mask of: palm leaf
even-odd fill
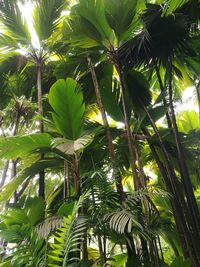
[[[168,0],[163,11],[163,15],[166,16],[173,12],[177,9],[184,5],[185,4],[191,1],[191,2],[193,1],[194,2],[198,2],[195,0],[190,1],[192,0]]]
[[[78,4],[72,9],[72,12],[82,17],[89,22],[95,27],[97,31],[100,35],[102,39],[101,43],[107,47],[108,48],[110,47],[110,43],[114,42],[112,41],[113,37],[111,29],[108,24],[105,13],[104,0],[92,1],[94,0],[80,0]]]
[[[83,126],[83,119],[85,111],[85,106],[83,103],[83,97],[79,87],[76,81],[70,78],[65,79],[67,80],[62,79],[58,80],[51,88],[49,94],[49,102],[52,107],[54,111],[52,114],[53,120],[59,132],[63,134],[66,138],[71,140],[75,140],[79,138],[82,132]]]
[[[100,34],[94,26],[88,21],[84,18],[72,13],[70,17],[64,21],[63,26],[62,33],[63,37],[63,41],[73,47],[75,46],[83,48],[90,48],[94,47],[99,46],[101,45],[101,41],[102,39]]]
[[[29,135],[0,138],[0,156],[1,158],[10,159],[14,159],[18,158],[23,157],[33,152],[37,152],[38,149],[41,149],[50,148],[51,140],[51,139],[50,135],[45,133],[46,134],[33,134]]]
[[[53,160],[43,160],[33,163],[31,166],[24,169],[18,173],[16,177],[15,177],[7,184],[2,188],[1,189],[0,202],[5,203],[12,197],[14,193],[18,188],[19,186],[23,184],[23,182],[32,178],[40,172],[48,168],[56,168],[59,166],[60,162],[59,160],[55,160],[51,159]]]
[[[53,147],[57,148],[57,149],[66,154],[71,155],[72,155],[77,152],[83,150],[83,148],[84,148],[91,143],[93,139],[93,135],[91,134],[86,134],[81,137],[75,140],[70,140],[63,138],[57,138],[53,139],[52,143]]]
[[[104,0],[106,13],[106,17],[110,26],[115,32],[116,35],[118,39],[118,41],[120,41],[129,29],[129,27],[130,27],[136,12],[137,0],[126,0],[122,2],[123,1],[109,0]]]
[[[4,35],[9,37],[13,39],[13,43],[15,43],[15,40],[20,43],[24,45],[26,45],[30,43],[31,39],[31,35],[28,26],[23,17],[21,11],[19,7],[19,3],[15,0],[1,0],[0,3],[0,20],[3,26],[4,30]]]
[[[52,243],[51,245],[52,249],[49,254],[48,257],[49,262],[48,266],[64,266],[62,267],[68,266],[69,262],[73,261],[71,260],[76,260],[76,258],[70,259],[69,254],[69,253],[73,251],[73,252],[78,251],[78,246],[82,240],[83,234],[83,233],[86,229],[86,224],[87,220],[79,214],[78,215],[78,211],[85,201],[89,196],[89,192],[85,192],[87,193],[82,194],[79,199],[74,205],[72,212],[69,216],[64,218],[64,222],[61,228],[55,233],[54,237],[57,242]]]
[[[61,0],[36,0],[35,2],[34,0],[33,20],[34,29],[36,30],[37,36],[38,36],[40,40],[44,40],[48,39],[57,28],[59,24],[59,18],[63,9],[67,5],[67,1]]]

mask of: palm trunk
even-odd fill
[[[9,164],[9,160],[7,160],[4,167],[1,180],[0,187],[0,188],[4,186],[6,180]]]
[[[130,158],[130,163],[132,171],[133,180],[134,186],[135,191],[139,190],[142,185],[142,183],[139,178],[136,165],[136,161],[137,149],[134,143],[132,134],[128,117],[128,115],[125,100],[125,85],[122,71],[120,66],[116,63],[115,66],[119,76],[121,90],[122,102],[124,117],[125,126],[127,135],[129,152]],[[143,257],[148,257],[148,249],[146,240],[141,236],[140,237],[142,247]],[[138,205],[139,211],[138,217],[139,221],[143,224],[144,223],[143,219],[142,210],[142,205],[141,201],[138,201]],[[130,252],[131,248],[127,247],[128,255],[128,261],[131,260],[130,256]],[[135,248],[132,248],[132,254],[136,253]],[[133,240],[132,242],[132,246],[134,244]],[[143,174],[142,172],[141,175]],[[129,262],[127,265],[128,266]]]
[[[64,164],[64,178],[63,193],[63,198],[65,199],[69,197],[70,195],[70,185],[69,174],[68,163],[65,159]]]
[[[43,117],[43,109],[42,96],[42,92],[41,75],[41,64],[42,64],[41,60],[38,59],[37,64],[37,88],[38,104],[38,112],[39,116]],[[40,132],[43,133],[44,131],[43,121],[41,117],[39,121]]]
[[[171,119],[173,126],[173,131],[175,139],[177,152],[179,168],[180,170],[181,178],[184,188],[186,196],[190,211],[191,211],[191,219],[194,229],[193,228],[194,233],[192,233],[198,236],[198,241],[200,241],[200,221],[199,212],[196,200],[194,194],[192,185],[189,174],[184,155],[184,153],[181,142],[178,130],[174,108],[173,103],[172,81],[172,62],[170,62],[169,71],[169,97],[170,113]],[[199,249],[199,253],[200,255],[200,251]]]
[[[160,74],[159,69],[156,63],[157,62],[154,62],[154,66],[155,66],[156,73],[160,87],[161,93],[164,93],[164,89],[165,91],[163,84]],[[166,116],[167,124],[169,129],[173,128],[172,127],[172,124],[170,118],[169,113],[167,110]],[[163,97],[163,102],[164,106],[167,106],[167,103],[165,97]]]
[[[125,196],[122,183],[121,176],[117,166],[116,159],[113,142],[112,135],[109,126],[106,113],[105,110],[102,100],[100,92],[99,84],[96,75],[95,70],[90,58],[88,58],[88,61],[93,82],[96,96],[97,99],[97,103],[99,107],[102,119],[106,134],[108,143],[109,154],[113,170],[116,183],[116,188],[120,198],[120,202],[122,203],[125,199]]]
[[[127,135],[129,152],[130,156],[130,163],[132,171],[133,181],[135,188],[135,190],[138,190],[138,186],[139,180],[136,165],[136,155],[134,147],[133,138],[131,130],[129,121],[128,116],[125,100],[125,86],[122,72],[120,67],[117,63],[116,65],[116,69],[118,73],[120,81],[121,92],[122,100],[123,111],[124,115],[124,119],[125,127]]]
[[[187,227],[183,218],[184,216],[181,211],[182,211],[177,202],[175,197],[170,198],[170,199],[175,220],[182,248],[185,258],[189,257],[189,253],[188,244],[192,245],[191,244],[191,242],[186,241],[186,237],[189,235]],[[173,197],[174,192],[169,178],[168,177],[168,173],[165,166],[163,164],[155,148],[151,143],[150,140],[149,142],[151,136],[150,135],[148,131],[144,127],[143,131],[145,135],[149,137],[147,140],[148,143],[154,158],[157,164],[163,178],[166,185],[167,191],[171,193]],[[176,177],[174,180],[177,179]]]
[[[179,234],[181,241],[182,246],[185,257],[188,257],[188,250],[192,259],[194,266],[198,266],[199,262],[198,257],[198,252],[196,252],[196,245],[195,247],[196,242],[194,236],[190,234],[190,230],[189,230],[186,222],[189,222],[189,226],[191,223],[191,219],[188,214],[188,208],[186,203],[179,188],[178,181],[173,169],[170,165],[170,159],[167,151],[160,135],[156,126],[147,109],[143,105],[143,108],[149,118],[154,131],[158,138],[159,142],[161,148],[166,161],[166,173],[165,168],[157,155],[156,151],[154,149],[154,156],[156,160],[159,164],[159,168],[161,169],[164,180],[167,187],[167,190],[171,193],[173,197],[171,201],[172,203],[173,212]],[[144,133],[148,136],[148,133],[145,129]],[[153,148],[150,143],[151,151]],[[147,141],[149,142],[149,138]]]
[[[17,110],[16,115],[15,125],[14,128],[13,132],[13,136],[16,136],[17,135],[20,121],[21,114],[19,110]],[[17,174],[17,165],[18,159],[14,160],[12,160],[12,166],[11,175],[11,179],[13,179]],[[15,191],[14,194],[14,201],[16,204],[17,200],[17,191]]]
[[[43,114],[43,109],[42,96],[42,92],[41,75],[41,64],[42,64],[41,60],[38,59],[37,62],[37,85],[38,103],[38,112],[41,117],[39,121],[39,126],[41,134],[42,133],[44,132],[44,127],[42,118]],[[39,173],[39,191],[38,193],[41,198],[45,199],[45,174],[44,170]],[[44,158],[44,154],[41,154],[40,159],[43,160]]]
[[[200,121],[200,82],[199,80],[195,87],[197,95],[198,108],[199,112],[199,123]]]
[[[79,198],[81,194],[81,182],[80,177],[79,162],[79,158],[78,160],[77,155],[74,155],[73,158],[73,171],[74,177],[75,189],[76,197]]]

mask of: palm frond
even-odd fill
[[[50,135],[45,133],[46,134],[35,134],[20,136],[8,137],[4,138],[0,138],[0,156],[1,158],[14,159],[25,156],[32,153],[35,149],[35,153],[39,148],[49,148],[51,143],[51,139]]]
[[[86,225],[87,221],[85,217],[82,215],[78,213],[78,212],[80,208],[88,197],[90,193],[89,191],[80,196],[79,200],[74,204],[74,207],[72,213],[68,217],[64,217],[64,222],[61,228],[55,233],[54,238],[54,243],[50,244],[52,249],[48,255],[48,259],[49,263],[48,266],[55,266],[56,263],[58,267],[59,266],[66,266],[72,261],[77,261],[76,257],[70,258],[69,256],[71,251],[72,252],[77,252],[78,250],[78,246],[82,240],[83,238],[83,234],[86,229]]]
[[[59,24],[62,10],[67,7],[67,1],[61,0],[36,0],[35,2],[34,0],[33,20],[34,28],[40,40],[40,41],[48,39],[57,28]]]
[[[43,238],[46,239],[49,235],[49,234],[53,232],[62,226],[64,222],[63,218],[57,216],[53,216],[53,217],[48,218],[44,221],[38,224],[35,229],[37,233],[39,238]]]
[[[20,10],[18,1],[14,0],[1,0],[0,3],[0,22],[2,23],[5,37],[10,38],[12,38],[12,43],[16,43],[16,41],[24,45],[30,44],[31,36],[28,26],[22,15],[21,10]]]
[[[195,0],[190,1],[192,0],[170,0],[166,1],[166,2],[165,6],[163,10],[163,15],[166,16],[173,12],[177,9],[184,5],[185,4],[191,1],[192,2],[198,2]]]
[[[54,111],[52,114],[53,120],[59,132],[64,135],[67,139],[71,140],[75,140],[79,138],[82,133],[83,127],[85,109],[85,105],[83,102],[83,96],[79,86],[76,81],[70,78],[65,79],[67,80],[61,79],[54,83],[51,88],[49,94],[49,102],[52,107]]]
[[[93,138],[93,134],[86,134],[76,140],[70,140],[63,138],[57,138],[53,139],[52,144],[52,146],[64,153],[70,155],[74,155],[72,154],[77,153],[81,151],[88,145],[92,142]]]

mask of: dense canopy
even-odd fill
[[[200,0],[9,0],[0,0],[0,221],[0,267],[93,267],[97,266],[124,267],[181,267],[200,267],[200,42]]]

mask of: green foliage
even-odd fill
[[[0,20],[3,24],[3,27],[5,27],[5,33],[3,33],[1,38],[4,39],[4,46],[13,48],[14,45],[14,47],[18,47],[18,42],[23,43],[21,44],[25,45],[30,41],[31,37],[27,24],[25,23],[23,17],[22,19],[22,14],[18,4],[17,1],[13,0],[9,0],[7,1],[1,1],[0,4],[1,13]]]
[[[125,120],[124,119],[121,106],[119,93],[120,93],[118,86],[120,86],[119,85],[116,79],[113,82],[113,70],[111,66],[107,67],[109,68],[105,68],[104,73],[105,73],[103,79],[101,79],[100,84],[101,91],[101,95],[104,105],[105,109],[109,116],[111,116],[114,120],[123,122]]]
[[[193,266],[191,264],[191,260],[189,259],[184,260],[182,257],[177,257],[172,263],[170,266],[173,267],[183,266],[184,267],[188,267]]]
[[[7,184],[2,188],[1,189],[1,193],[0,200],[2,203],[6,203],[13,195],[16,189],[17,191],[18,187],[24,183],[24,181],[28,181],[40,172],[48,168],[58,167],[60,162],[61,161],[53,159],[51,160],[43,160],[36,162],[32,163],[32,165],[27,167],[26,167],[21,171]]]
[[[78,251],[78,247],[80,244],[83,238],[83,234],[86,229],[86,223],[87,221],[85,217],[81,216],[81,214],[78,214],[79,209],[81,208],[85,200],[88,198],[89,192],[85,192],[87,193],[81,195],[79,199],[74,205],[72,212],[68,217],[64,217],[64,222],[61,228],[57,230],[55,234],[54,235],[54,243],[51,244],[51,250],[48,256],[49,263],[48,266],[66,266],[72,262],[70,261],[76,261],[79,259],[75,257],[71,259],[70,258],[70,252],[74,252],[73,253]]]
[[[36,31],[38,37],[39,37],[40,41],[48,39],[57,28],[59,24],[60,20],[59,19],[64,6],[65,8],[66,6],[66,1],[60,0],[35,0],[34,3],[33,20],[34,28]]]
[[[65,79],[67,80],[62,79],[57,81],[51,88],[49,94],[49,102],[52,107],[54,111],[52,115],[53,120],[58,130],[67,138],[71,140],[75,140],[80,137],[83,129],[83,119],[85,111],[85,106],[83,102],[83,97],[79,86],[76,81],[70,78]]]
[[[30,198],[21,209],[13,208],[4,213],[1,217],[0,230],[0,234],[5,240],[13,245],[9,255],[5,257],[5,262],[11,262],[13,266],[39,266],[40,258],[43,257],[44,249],[43,244],[43,240],[39,240],[34,230],[34,225],[43,218],[45,205],[43,199],[34,198]],[[17,243],[20,246],[16,246]],[[1,266],[5,266],[3,264]]]
[[[112,38],[113,38],[111,29],[110,28],[106,19],[105,13],[104,0],[95,1],[89,0],[80,0],[78,5],[74,7],[73,13],[77,14],[87,20],[92,26],[96,28],[97,32],[100,34],[101,38],[101,42],[104,46],[109,47],[110,47],[109,41],[110,42],[112,43]]]
[[[140,72],[133,70],[131,71],[127,71],[125,75],[125,79],[127,84],[128,91],[130,96],[135,110],[143,109],[142,108],[141,106],[148,106],[151,102],[151,93],[149,89],[149,84],[144,75],[143,76]]]
[[[114,30],[118,40],[121,41],[129,28],[130,27],[132,22],[135,15],[136,8],[138,0],[131,1],[133,0],[126,0],[122,2],[113,0],[107,1],[109,0],[104,0],[105,4],[106,16],[109,23],[110,27]]]
[[[44,134],[34,134],[23,136],[15,136],[11,137],[3,138],[0,139],[0,155],[2,158],[9,159],[15,159],[20,157],[24,157],[34,152],[37,152],[39,147],[42,150],[50,147],[51,139],[50,135],[46,133]]]
[[[199,119],[196,110],[179,112],[178,104],[185,88],[194,84],[198,98],[199,94],[199,27],[199,4],[197,0],[184,1],[90,0],[65,1],[61,0],[38,0],[30,2],[32,26],[22,14],[21,6],[28,3],[23,0],[0,0],[0,90],[1,94],[0,129],[0,173],[1,177],[0,200],[0,245],[1,249],[0,266],[26,267],[59,266],[89,267],[110,265],[118,267],[147,266],[199,266],[199,238],[198,209],[200,196],[199,183],[200,179],[199,150]],[[107,114],[101,114],[101,109],[97,103],[88,58],[92,60],[100,90],[100,96]],[[43,198],[36,197],[43,187],[43,177],[45,193]],[[41,133],[38,133],[38,119],[43,121],[44,125],[40,125]],[[36,100],[39,100],[39,117],[36,113]],[[190,258],[184,259],[184,255],[189,253]],[[107,118],[109,125],[104,124]]]

